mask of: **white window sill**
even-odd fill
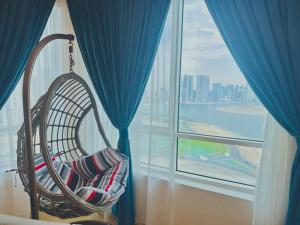
[[[255,187],[226,181],[218,180],[219,179],[210,178],[198,175],[194,175],[176,171],[172,174],[169,169],[155,166],[153,166],[149,169],[145,164],[140,163],[139,162],[137,166],[135,163],[135,167],[134,171],[138,171],[138,174],[145,176],[148,176],[150,173],[150,176],[156,179],[166,180],[167,181],[172,182],[172,180],[177,184],[188,186],[195,188],[228,196],[241,199],[250,201],[254,201]]]
[[[204,190],[233,197],[246,200],[253,201],[254,199],[255,191],[255,187],[226,181],[216,179],[212,178],[209,178],[198,175],[193,175],[181,172],[175,172],[175,182],[179,184],[185,185]]]

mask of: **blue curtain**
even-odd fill
[[[118,149],[124,154],[130,157],[130,150],[128,128],[135,114],[142,96],[150,73],[170,3],[170,0],[114,0],[104,1],[92,0],[88,1],[76,0],[67,0],[69,10],[76,35],[83,58],[94,87],[106,113],[115,127],[119,130],[119,134]],[[126,191],[119,200],[117,207],[118,220],[120,225],[133,225],[135,216],[132,173],[131,166]]]
[[[0,0],[0,109],[1,109],[14,89],[22,74],[30,53],[39,40],[46,24],[54,4],[55,0],[9,0]]]
[[[208,8],[218,28],[230,51],[241,70],[254,91],[266,108],[272,115],[289,133],[295,137],[300,148],[300,21],[300,1],[292,0],[223,0],[205,0]],[[293,225],[300,224],[300,149],[298,149],[293,164],[291,178],[290,189],[289,206],[286,221],[286,225]]]

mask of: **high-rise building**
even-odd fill
[[[207,101],[209,96],[209,77],[206,75],[199,75],[197,76],[196,77],[196,87],[195,92],[196,90],[196,95],[195,97],[197,102],[200,102]]]
[[[228,86],[227,84],[224,88],[224,100],[227,101],[233,101],[234,89],[234,85],[230,84]]]
[[[224,92],[224,86],[220,83],[214,83],[212,89],[212,100],[215,101],[219,101],[223,100]]]
[[[245,102],[246,100],[247,102],[247,98],[248,90],[247,86],[240,86],[241,97],[241,101]]]
[[[183,79],[182,92],[182,102],[184,103],[188,102],[192,102],[193,100],[193,76],[191,75],[185,75]]]
[[[240,97],[240,92],[239,85],[235,85],[234,88],[233,102],[234,101],[239,101]]]
[[[248,94],[248,90],[247,86],[237,85],[235,85],[234,90],[234,95],[233,99],[234,101],[243,102],[247,101],[248,97],[247,98]]]

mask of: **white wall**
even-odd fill
[[[174,217],[171,224],[176,225],[250,225],[252,217],[252,202],[202,190],[182,185],[176,185],[172,194],[173,198],[171,199],[166,196],[167,183],[163,181],[155,189],[151,189],[155,193],[151,193],[151,199],[152,201],[155,195],[156,203],[151,205],[150,213],[156,216],[150,219],[151,224],[160,225],[166,225],[170,224],[169,221],[170,210],[173,208],[172,216]],[[147,182],[146,177],[141,177],[135,180],[136,204],[136,215],[138,223],[145,224],[146,218]]]
[[[16,216],[25,217],[29,217],[30,215],[30,203],[28,195],[24,192],[24,189],[18,174],[15,177],[15,172],[11,172],[7,173],[3,172],[4,173],[0,173],[0,214],[14,215]]]

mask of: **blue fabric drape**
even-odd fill
[[[90,77],[99,98],[105,111],[112,123],[119,131],[118,149],[124,154],[130,157],[130,148],[128,134],[128,128],[136,112],[147,82],[152,66],[170,3],[170,0],[114,0],[104,1],[92,0],[88,1],[76,0],[69,0],[67,1],[71,18],[82,55]],[[135,216],[134,209],[134,198],[131,165],[126,191],[119,200],[117,207],[117,212],[120,225],[133,225]]]
[[[300,118],[300,14],[300,1],[292,0],[267,0],[263,1],[259,0],[205,0],[208,8],[235,60],[254,91],[264,105],[276,120],[297,140],[298,148],[293,164],[290,187],[289,206],[286,221],[286,225],[293,225],[300,224]]]
[[[10,0],[1,0],[0,3],[0,109],[1,109],[14,89],[22,74],[28,58],[32,50],[39,40],[41,36],[55,2],[55,0]]]

